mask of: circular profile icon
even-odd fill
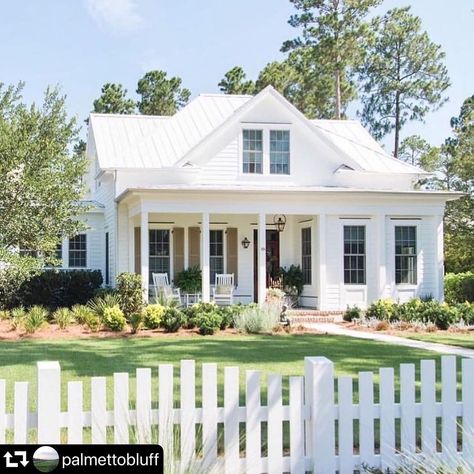
[[[58,466],[59,462],[59,456],[57,451],[53,448],[49,446],[42,446],[34,452],[33,457],[33,464],[37,470],[44,473],[48,473],[53,471]]]

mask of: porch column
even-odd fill
[[[149,297],[149,241],[148,218],[148,212],[141,212],[141,229],[140,233],[141,241],[141,271],[142,281],[144,292],[145,301],[148,301]]]
[[[320,214],[319,217],[319,275],[318,302],[319,310],[326,310],[326,270],[327,272],[326,263],[326,214]]]
[[[134,222],[133,218],[129,218],[128,221],[128,271],[132,273],[135,272],[135,235]]]
[[[376,219],[376,223],[377,229],[376,234],[377,244],[376,242],[377,254],[376,259],[378,276],[377,281],[376,294],[373,294],[368,287],[368,305],[371,301],[384,298],[387,279],[386,277],[387,273],[386,250],[386,218],[385,214],[377,214]]]
[[[444,228],[443,215],[434,215],[434,227],[436,238],[435,269],[436,267],[435,276],[436,282],[435,286],[436,292],[436,298],[440,301],[444,301]]]
[[[210,301],[210,221],[209,212],[202,213],[202,234],[201,243],[202,247],[201,250],[202,260],[201,264],[202,278],[202,299],[205,303]]]
[[[258,221],[258,243],[259,247],[258,252],[258,300],[260,306],[265,302],[266,296],[266,217],[265,213],[260,213]]]

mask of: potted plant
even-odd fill
[[[174,282],[175,286],[179,288],[182,292],[191,294],[200,292],[202,287],[202,272],[198,266],[194,266],[184,270],[178,273],[175,277]]]
[[[301,295],[304,287],[303,273],[299,265],[291,265],[288,269],[285,267],[281,267],[279,271],[279,276],[281,277],[283,289],[288,296],[290,297],[291,301],[291,306],[296,306]]]

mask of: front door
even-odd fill
[[[276,230],[266,230],[266,286],[270,288],[272,280],[273,282],[277,277],[280,266],[280,251],[279,232]],[[258,231],[256,228],[254,231],[254,301],[258,303]]]

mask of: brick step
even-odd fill
[[[291,318],[293,324],[316,323],[329,323],[338,322],[342,321],[343,312],[339,311],[324,311],[304,309],[295,309],[286,311],[287,316]]]

